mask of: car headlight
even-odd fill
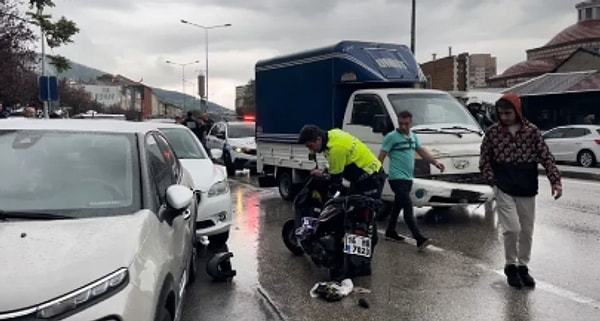
[[[44,319],[53,319],[58,316],[80,308],[87,305],[88,306],[97,302],[100,298],[110,296],[122,289],[124,284],[128,283],[128,269],[122,268],[80,289],[63,296],[45,304],[41,305],[37,308],[37,318]]]
[[[208,192],[208,197],[212,197],[224,194],[228,192],[229,190],[229,184],[227,180],[223,180],[216,183],[212,185]]]
[[[241,147],[233,147],[233,150],[236,152],[241,153],[243,150],[243,148]]]

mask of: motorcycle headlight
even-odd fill
[[[37,318],[44,319],[53,319],[58,316],[80,308],[87,305],[91,305],[95,303],[100,299],[117,293],[128,281],[128,269],[122,268],[80,289],[58,298],[48,303],[42,305],[37,308]]]
[[[223,180],[216,183],[212,185],[208,192],[208,197],[212,197],[224,194],[228,192],[229,190],[229,184],[227,180]]]

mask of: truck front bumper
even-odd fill
[[[457,183],[437,180],[423,179],[414,179],[411,192],[411,196],[414,206],[418,207],[427,206],[447,206],[466,205],[481,204],[494,198],[492,186],[480,184]]]

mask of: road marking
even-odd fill
[[[563,178],[560,180],[570,183],[584,185],[599,187],[600,187],[600,182],[582,181],[584,180],[570,179]]]
[[[585,305],[592,307],[595,309],[600,309],[600,301],[586,296],[549,283],[536,279],[536,288],[540,289],[560,297]],[[489,267],[483,265],[479,265],[482,269],[494,272],[495,273],[504,277],[505,275],[503,270],[496,270]]]

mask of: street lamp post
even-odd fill
[[[185,63],[183,64],[167,60],[166,63],[171,64],[177,65],[182,67],[182,80],[183,108],[184,112],[186,109],[186,103],[185,84],[185,67],[188,65],[199,63],[201,61],[197,60],[192,62]]]
[[[186,24],[200,28],[204,30],[205,34],[205,96],[206,107],[208,111],[209,88],[208,81],[209,83],[208,66],[208,31],[212,29],[228,27],[233,26],[230,23],[210,26],[205,26],[187,21],[188,20],[180,19],[181,23]]]

